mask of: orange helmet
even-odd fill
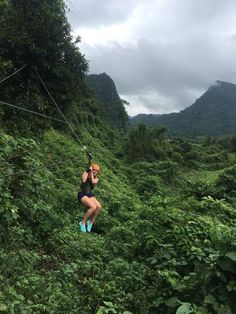
[[[92,169],[97,171],[100,172],[100,166],[97,164],[92,164]]]

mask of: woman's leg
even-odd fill
[[[86,224],[86,222],[88,219],[89,218],[95,214],[97,207],[96,205],[91,198],[90,198],[86,196],[82,197],[80,201],[81,201],[81,203],[87,207],[88,207],[88,209],[82,221],[83,224]]]
[[[92,225],[99,214],[101,210],[101,203],[100,205],[99,201],[97,201],[95,197],[91,197],[90,200],[93,200],[91,201],[95,204],[96,208],[96,209],[93,215],[91,221],[91,223]]]

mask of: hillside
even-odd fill
[[[115,85],[113,81],[106,73],[96,75],[96,74],[87,75],[85,80],[87,84],[101,103],[104,111],[107,117],[113,125],[117,127],[122,129],[127,127],[128,120],[128,116],[125,110],[123,103],[118,94]]]
[[[103,105],[85,85],[87,63],[70,34],[70,28],[65,17],[65,3],[61,1],[39,1],[26,0],[0,2],[0,40],[1,96],[15,107],[0,101],[0,291],[0,312],[14,314],[157,314],[236,314],[235,292],[236,288],[236,136],[217,138],[206,137],[200,140],[166,137],[164,127],[149,128],[145,124],[120,133],[121,124],[114,127],[112,118],[103,113]],[[94,190],[95,195],[102,205],[102,210],[90,232],[82,233],[79,224],[87,209],[78,202],[77,196],[81,182],[81,174],[88,169],[87,149],[93,152],[93,162],[100,165],[99,181]],[[113,107],[115,117],[121,112]],[[14,36],[9,36],[11,28],[15,31]],[[43,84],[37,73],[41,73]]]
[[[114,309],[119,313],[174,313],[178,307],[197,309],[201,312],[214,305],[209,304],[206,291],[212,290],[212,297],[222,313],[230,307],[234,309],[234,299],[228,291],[225,284],[233,285],[235,264],[234,255],[234,248],[236,213],[233,205],[235,194],[235,177],[230,166],[236,161],[230,158],[226,164],[224,157],[218,167],[221,171],[208,171],[207,176],[215,177],[209,182],[200,180],[201,170],[194,171],[189,168],[181,168],[171,161],[137,162],[128,166],[114,157],[101,142],[85,132],[81,136],[86,143],[90,143],[96,153],[94,161],[99,162],[102,168],[101,181],[95,194],[102,204],[102,212],[91,234],[81,234],[78,224],[85,211],[76,198],[81,174],[86,167],[86,157],[80,146],[69,137],[52,130],[45,132],[41,140],[21,137],[15,138],[1,132],[1,158],[3,170],[0,177],[1,199],[1,230],[0,234],[1,246],[1,308],[10,312],[45,313],[105,313]],[[217,147],[212,146],[205,155],[209,157],[217,153]],[[228,200],[221,200],[222,191]],[[24,174],[13,175],[23,170]],[[206,161],[209,167],[212,161]],[[198,150],[203,150],[199,144]],[[186,177],[180,174],[186,172]],[[216,284],[219,290],[215,290]]]
[[[236,85],[231,83],[221,81],[217,81],[217,83],[210,87],[194,104],[178,113],[165,114],[161,115],[139,115],[131,119],[131,123],[135,124],[142,122],[152,125],[160,124],[166,126],[168,130],[168,133],[173,135],[194,136],[203,135],[216,136],[236,133]]]

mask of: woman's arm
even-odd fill
[[[89,175],[89,173],[88,172],[84,172],[82,175],[82,182],[85,183],[86,182]]]
[[[93,173],[92,171],[91,173],[91,180],[92,184],[96,185],[98,183],[99,179],[98,178],[94,178]]]
[[[97,178],[92,177],[91,181],[92,183],[92,184],[96,185],[98,183],[99,179]]]

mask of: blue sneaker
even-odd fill
[[[91,232],[92,226],[92,224],[90,220],[87,220],[87,231],[90,232]]]
[[[84,232],[82,233],[86,232],[86,226],[82,221],[78,224],[80,225],[81,232]]]

